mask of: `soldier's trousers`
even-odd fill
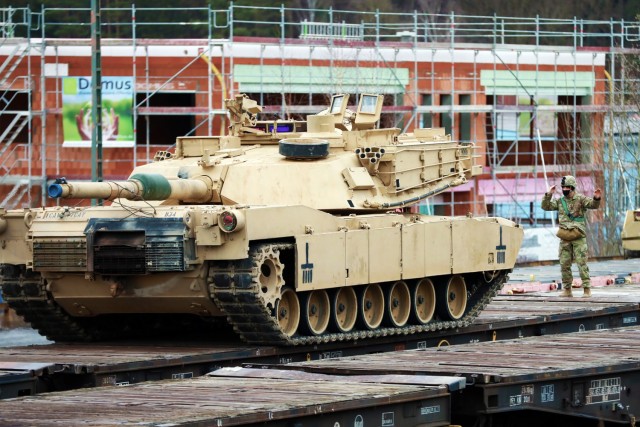
[[[571,269],[572,263],[574,260],[576,262],[582,283],[583,288],[590,288],[590,280],[589,269],[587,264],[588,252],[586,237],[582,237],[573,241],[568,241],[560,240],[559,249],[559,259],[561,270],[563,288],[571,288],[573,277]]]

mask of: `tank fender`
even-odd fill
[[[0,264],[25,264],[25,260],[30,258],[29,244],[25,238],[28,234],[29,226],[25,221],[26,216],[34,217],[34,215],[31,210],[27,209],[23,210],[8,210],[4,208],[0,208]]]

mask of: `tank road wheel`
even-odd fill
[[[340,332],[348,332],[352,330],[356,323],[358,310],[357,311],[358,301],[355,290],[350,287],[339,288],[332,296],[331,309],[332,328]]]
[[[441,317],[446,320],[458,320],[463,316],[467,305],[467,289],[465,281],[463,277],[459,275],[453,275],[447,280],[446,284],[439,284],[436,289],[436,307]]]
[[[259,272],[257,279],[259,285],[262,298],[265,306],[275,307],[277,299],[281,297],[281,290],[284,283],[282,272],[285,267],[279,258],[279,250],[271,246],[265,246],[255,255],[255,264],[258,268]]]
[[[381,286],[378,284],[368,284],[361,291],[358,302],[358,307],[360,315],[360,319],[363,327],[370,330],[373,330],[379,327],[382,321],[384,313],[384,295]]]
[[[417,323],[423,325],[428,323],[433,317],[435,311],[436,301],[436,296],[434,284],[430,279],[424,278],[416,283],[413,287],[411,296],[412,304],[412,310],[413,320]]]
[[[385,301],[386,303],[386,309],[387,319],[390,325],[397,327],[402,327],[407,323],[411,310],[411,298],[409,288],[404,281],[397,281],[387,289]]]
[[[294,335],[298,327],[300,319],[300,305],[297,294],[291,288],[284,288],[281,295],[280,299],[277,301],[275,311],[276,317],[280,328],[283,333],[289,337]]]
[[[313,335],[322,335],[326,330],[329,323],[331,310],[329,297],[327,291],[323,290],[316,290],[307,293],[303,299],[305,329]]]

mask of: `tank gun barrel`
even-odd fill
[[[203,202],[212,201],[212,189],[208,177],[201,177],[193,179],[174,179],[170,180],[160,174],[135,174],[125,181],[85,182],[67,182],[64,178],[58,179],[48,187],[48,196],[54,198],[81,199],[91,198],[113,200],[117,198],[123,198],[131,200],[153,200],[157,201],[170,199]]]

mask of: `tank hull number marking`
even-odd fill
[[[305,263],[301,265],[302,271],[302,279],[303,283],[312,283],[313,279],[313,270],[314,264],[309,262],[309,244],[307,241],[306,246],[306,258]]]
[[[500,242],[498,246],[496,246],[497,256],[496,255],[496,260],[497,264],[505,264],[506,262],[506,252],[507,246],[503,244],[503,230],[501,225],[499,229]]]

